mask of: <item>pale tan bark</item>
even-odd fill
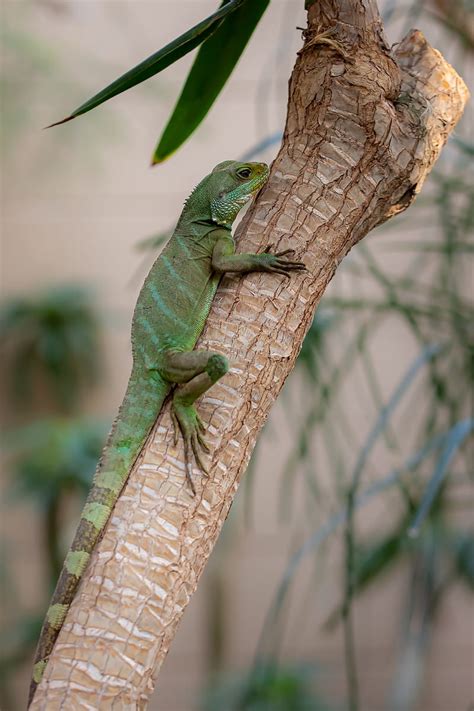
[[[239,251],[260,251],[269,243],[280,249],[292,247],[308,266],[308,273],[287,279],[259,274],[223,280],[200,343],[227,356],[232,364],[231,372],[202,399],[199,412],[210,424],[211,468],[209,479],[195,473],[198,496],[193,499],[185,483],[182,445],[173,446],[169,409],[165,408],[129,480],[70,611],[31,709],[144,709],[158,671],[220,531],[262,425],[294,363],[316,307],[340,260],[369,230],[410,205],[464,108],[468,93],[461,79],[417,30],[410,33],[391,53],[385,42],[375,2],[371,0],[319,0],[309,10],[309,30],[290,82],[288,116],[283,144],[272,167],[271,178],[239,230]],[[343,43],[349,61],[325,43],[314,42],[314,36],[328,28],[337,28],[333,38]]]

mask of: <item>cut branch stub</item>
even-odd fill
[[[238,230],[238,251],[261,251],[270,243],[277,249],[293,248],[310,270],[289,280],[258,274],[223,280],[199,344],[227,355],[233,368],[200,402],[201,416],[210,423],[211,463],[209,479],[195,473],[197,496],[193,499],[185,482],[182,446],[174,447],[168,407],[163,410],[120,499],[74,601],[33,702],[31,709],[143,708],[152,691],[155,678],[226,517],[259,432],[274,401],[293,366],[316,307],[340,260],[370,229],[411,204],[467,101],[467,91],[461,79],[419,32],[409,33],[392,56],[386,44],[375,3],[369,0],[322,0],[310,6],[306,47],[300,52],[290,83],[288,114],[283,144],[272,167],[270,180]],[[332,27],[331,39],[342,44],[342,52],[330,44],[311,40]]]

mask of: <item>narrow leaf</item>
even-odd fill
[[[398,557],[403,553],[406,547],[405,532],[405,521],[402,529],[372,544],[360,545],[356,548],[353,575],[353,594],[358,595],[375,580],[379,579],[381,575],[387,571]],[[339,622],[343,615],[344,608],[342,603],[331,613],[324,625],[325,629],[330,630]]]
[[[257,650],[257,656],[261,656],[264,643],[269,634],[269,630],[275,628],[278,617],[291,584],[302,561],[312,554],[340,527],[347,522],[348,515],[347,506],[333,515],[321,526],[293,553],[283,574],[272,602],[266,616]],[[396,469],[380,480],[370,485],[360,494],[355,498],[354,505],[355,510],[366,506],[368,502],[394,486],[405,472],[414,470],[435,450],[446,445],[458,431],[460,424],[464,427],[464,423],[460,422],[447,432],[435,436],[418,451],[407,460],[401,468]],[[472,428],[474,428],[474,420],[468,420]]]
[[[429,511],[448,472],[451,462],[458,450],[467,438],[474,430],[474,420],[467,419],[460,422],[453,428],[441,454],[435,465],[434,471],[423,496],[422,500],[409,531],[410,536],[417,536],[421,526]]]
[[[87,112],[115,96],[131,88],[162,71],[209,38],[222,22],[223,18],[236,11],[247,0],[230,0],[211,15],[136,66],[124,74],[79,107],[69,116],[62,120],[52,124],[47,128],[67,122]]]
[[[171,117],[162,135],[153,157],[153,165],[162,162],[178,149],[197,127],[206,115],[231,74],[261,17],[269,4],[269,0],[247,0],[231,17],[227,17],[209,39],[201,46]],[[225,0],[221,7],[227,7],[229,3]]]
[[[469,587],[474,592],[474,535],[470,532],[466,534],[460,534],[454,542],[456,564],[457,572],[460,577]]]
[[[362,474],[370,454],[373,448],[380,436],[384,431],[394,411],[415,378],[422,366],[432,359],[441,351],[442,347],[438,344],[427,345],[409,368],[394,391],[387,404],[381,409],[374,426],[370,432],[363,447],[360,449],[352,477],[352,483],[351,488],[354,493],[357,491]]]

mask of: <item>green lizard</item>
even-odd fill
[[[290,249],[271,254],[268,250],[259,254],[236,254],[231,227],[240,209],[267,182],[269,171],[266,164],[224,161],[199,183],[186,202],[174,233],[145,280],[136,305],[132,325],[133,366],[126,393],[96,471],[93,484],[82,513],[79,525],[48,609],[38,645],[30,690],[31,702],[93,549],[101,535],[132,468],[166,398],[175,385],[171,410],[176,436],[179,430],[183,436],[185,453],[185,473],[191,492],[196,493],[191,471],[193,454],[199,468],[206,472],[201,453],[209,450],[203,437],[204,427],[193,403],[228,371],[228,363],[224,355],[206,350],[193,350],[205,324],[219,281],[226,272],[269,272],[288,276],[290,271],[306,269],[303,263],[289,260]]]

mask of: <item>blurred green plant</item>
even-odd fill
[[[0,27],[0,49],[2,57],[0,68],[1,123],[0,130],[0,142],[5,175],[22,165],[18,150],[27,140],[31,140],[36,134],[37,140],[28,144],[28,175],[36,185],[47,177],[53,151],[55,171],[70,169],[70,160],[75,148],[80,146],[80,162],[75,158],[75,174],[88,163],[96,168],[100,159],[99,140],[106,125],[109,138],[116,130],[116,126],[110,115],[98,117],[98,121],[88,123],[79,137],[70,132],[66,142],[60,133],[41,134],[41,108],[44,104],[44,83],[47,78],[49,101],[54,103],[54,94],[61,97],[66,89],[69,95],[77,96],[84,92],[81,78],[75,73],[74,65],[81,64],[85,75],[100,71],[103,63],[96,57],[84,56],[80,49],[72,50],[74,55],[73,67],[64,57],[71,52],[71,43],[54,42],[38,28],[51,27],[58,21],[74,21],[74,8],[70,3],[39,0],[37,2],[3,3]],[[22,179],[26,177],[26,171],[21,171]]]
[[[91,303],[91,295],[84,288],[76,286],[63,286],[29,297],[18,297],[5,304],[0,311],[0,346],[6,353],[8,362],[7,367],[11,376],[12,394],[15,400],[29,400],[33,397],[34,383],[41,379],[60,408],[70,413],[75,407],[80,390],[85,386],[96,383],[99,367],[98,321]]]
[[[0,344],[5,360],[6,381],[11,385],[7,407],[9,416],[28,414],[29,424],[7,431],[4,437],[6,461],[12,482],[6,489],[6,504],[32,500],[38,507],[46,570],[45,598],[49,594],[57,579],[67,547],[68,537],[64,511],[71,496],[86,497],[106,433],[105,425],[94,420],[76,417],[81,393],[96,382],[100,368],[99,323],[90,293],[84,288],[76,286],[63,286],[30,296],[17,297],[4,304],[0,311]],[[9,684],[9,671],[29,659],[41,625],[43,610],[31,613],[19,610],[18,595],[9,594],[8,587],[3,584],[6,626],[2,631],[0,659],[0,700],[3,708],[17,708]],[[3,579],[9,580],[6,560]],[[60,414],[45,417],[52,409]]]
[[[2,50],[2,70],[0,74],[0,92],[2,99],[2,128],[0,135],[2,154],[7,150],[13,132],[24,126],[28,119],[28,113],[24,109],[26,101],[31,102],[31,96],[22,96],[26,78],[39,77],[42,73],[50,75],[57,64],[51,49],[34,36],[26,32],[10,26],[3,16],[0,31],[0,43]]]
[[[4,437],[8,465],[12,481],[6,492],[5,505],[14,505],[19,501],[31,500],[39,510],[40,518],[41,551],[44,555],[44,565],[47,595],[55,585],[69,544],[69,529],[64,513],[69,498],[74,494],[84,499],[91,484],[93,474],[102,449],[107,429],[105,423],[87,419],[56,418],[36,421],[32,424],[17,429]],[[2,582],[4,615],[6,624],[2,625],[0,652],[0,698],[2,709],[18,709],[18,704],[13,701],[8,682],[12,674],[21,664],[30,662],[31,653],[38,639],[44,616],[43,608],[33,613],[25,611],[18,617],[18,592],[11,589],[12,580],[5,570]]]
[[[41,420],[15,430],[7,439],[7,449],[12,459],[11,470],[13,482],[10,492],[13,498],[22,500],[31,499],[39,508],[43,527],[44,545],[46,556],[46,566],[49,570],[50,586],[54,585],[58,577],[67,547],[61,537],[61,513],[65,499],[71,493],[79,493],[84,499],[91,484],[92,476],[101,452],[106,434],[106,427],[104,423],[86,419],[76,419],[57,418],[45,420]]]
[[[30,662],[31,653],[39,636],[43,620],[43,613],[30,615],[25,611],[17,621],[19,592],[15,590],[15,595],[11,594],[11,590],[7,591],[7,586],[4,579],[2,579],[2,605],[6,623],[2,624],[0,652],[0,698],[1,708],[7,711],[11,709],[14,710],[18,708],[18,703],[13,694],[10,683],[23,664]]]
[[[6,438],[7,451],[14,459],[14,483],[11,492],[15,498],[31,498],[42,508],[47,507],[60,489],[69,490],[78,490],[85,495],[88,490],[106,432],[103,422],[86,419],[53,418],[37,421],[30,425],[18,428]]]
[[[245,674],[220,679],[209,688],[201,705],[202,711],[276,711],[329,711],[329,706],[317,697],[314,691],[314,670],[309,665],[281,666],[274,664],[270,664],[256,668]]]
[[[407,509],[391,529],[384,535],[357,542],[354,547],[354,553],[352,569],[352,595],[359,595],[375,583],[405,557],[410,557],[414,560],[424,556],[433,543],[437,562],[431,561],[432,555],[430,553],[430,565],[439,576],[442,570],[445,575],[436,583],[439,590],[444,593],[448,583],[460,582],[470,590],[474,590],[474,531],[455,528],[450,520],[450,509],[442,489],[438,494],[425,524],[417,536],[407,535],[413,516],[419,508],[419,502],[407,502]],[[344,617],[344,606],[342,602],[329,616],[325,628],[331,630]]]

